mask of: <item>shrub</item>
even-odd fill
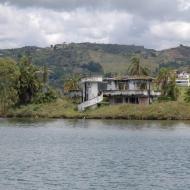
[[[185,94],[184,101],[188,103],[190,102],[190,88],[188,88],[185,92]]]
[[[53,89],[49,88],[48,87],[47,92],[43,93],[43,92],[38,93],[33,100],[32,103],[39,104],[43,103],[47,103],[54,102],[57,98],[57,94]]]

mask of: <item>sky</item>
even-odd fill
[[[190,46],[190,0],[0,0],[0,48],[12,48],[32,45],[44,47],[65,42],[68,43],[74,42],[78,43],[83,42],[110,43],[114,44],[141,45],[147,48],[162,49],[178,46],[180,44]]]

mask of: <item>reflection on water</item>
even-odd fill
[[[72,119],[68,119],[64,120],[58,119],[60,120],[54,119],[47,119],[21,118],[15,118],[13,119],[0,119],[0,127],[7,126],[28,127],[32,127],[37,126],[35,127],[44,126],[42,127],[49,126],[56,125],[56,127],[71,127],[76,128],[74,127],[85,128],[98,127],[115,128],[116,126],[117,130],[119,128],[138,129],[147,128],[159,128],[168,129],[182,127],[189,127],[190,125],[190,121],[184,121],[158,120],[159,121],[153,120],[148,121],[144,120],[145,121],[137,120],[100,120]]]
[[[18,190],[35,189],[46,190],[79,189],[84,190],[95,189],[100,190],[104,189],[113,190],[128,189],[133,190],[140,189],[153,190],[161,190],[165,189],[170,190],[185,190],[190,188],[190,122],[162,121],[135,121],[113,120],[56,120],[10,119],[12,120],[0,119],[0,189],[11,190],[20,189]]]

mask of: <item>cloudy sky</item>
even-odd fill
[[[0,0],[0,48],[8,48],[19,47],[29,45],[35,45],[43,47],[58,43],[67,42],[86,42],[109,43],[128,44],[143,45],[148,48],[161,49],[179,45],[179,44],[190,45],[190,0]]]

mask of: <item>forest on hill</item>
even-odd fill
[[[107,44],[85,43],[72,43],[68,44],[65,43],[61,44],[53,45],[50,47],[42,48],[33,46],[29,46],[20,48],[10,49],[0,49],[0,57],[4,58],[9,57],[17,61],[24,55],[29,57],[31,62],[32,63],[38,66],[47,66],[50,71],[50,83],[58,87],[62,85],[64,80],[73,74],[89,75],[90,74],[100,74],[109,75],[120,74],[122,75],[127,74],[127,70],[130,63],[132,57],[136,56],[140,57],[141,62],[144,66],[149,68],[151,76],[153,76],[158,73],[159,69],[162,67],[168,67],[173,69],[184,70],[189,70],[190,62],[190,47],[185,46],[181,45],[177,47],[160,51],[157,51],[153,49],[147,49],[142,46],[129,45]]]

